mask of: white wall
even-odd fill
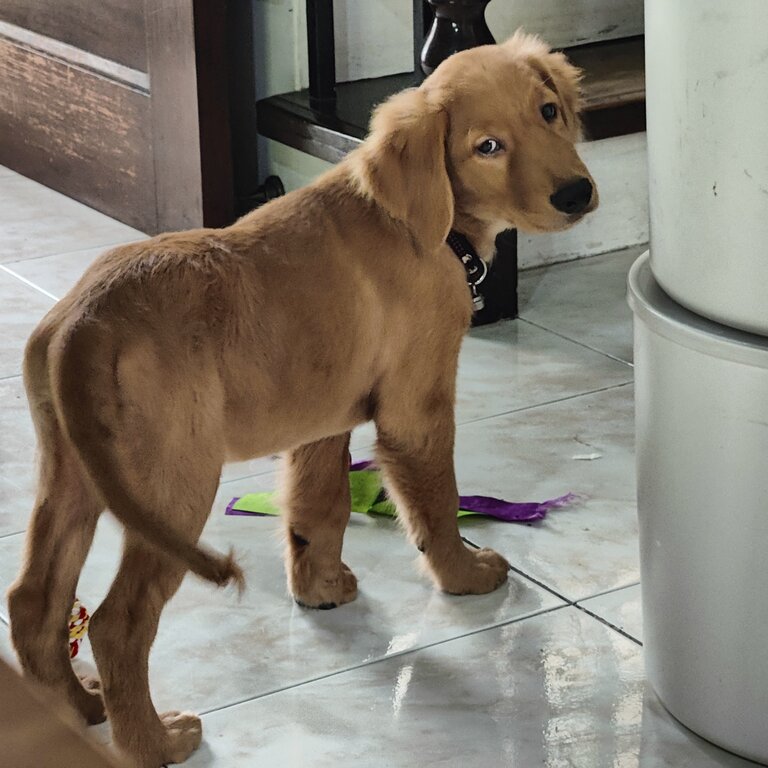
[[[259,99],[280,93],[294,91],[306,86],[308,81],[305,2],[301,0],[254,0],[253,12],[256,90]]]
[[[412,71],[413,67],[412,24],[412,0],[334,0],[334,25],[335,31],[337,80],[341,82]]]

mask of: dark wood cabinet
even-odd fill
[[[0,163],[149,233],[229,222],[234,210],[231,153],[230,149],[227,3],[201,0],[0,0]]]

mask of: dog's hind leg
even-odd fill
[[[90,637],[99,672],[115,745],[122,750],[142,768],[158,768],[164,764],[182,762],[199,746],[202,731],[199,718],[189,713],[170,712],[157,714],[151,699],[148,680],[148,655],[156,634],[162,609],[179,587],[187,569],[134,534],[128,533],[120,569],[105,600],[91,619]]]
[[[112,726],[113,742],[142,768],[158,768],[163,764],[182,762],[200,745],[202,731],[200,720],[194,714],[175,712],[157,713],[151,699],[148,680],[148,658],[163,607],[178,589],[187,570],[178,560],[160,550],[128,529],[121,564],[108,594],[91,619],[90,637],[101,680],[107,710]],[[203,460],[197,465],[189,460],[190,456],[180,456],[173,466],[158,461],[154,470],[155,484],[146,481],[141,492],[143,504],[159,511],[173,510],[173,517],[167,516],[168,523],[191,542],[196,542],[209,515],[216,491],[221,464]]]
[[[68,623],[79,575],[92,542],[94,532],[103,504],[80,463],[73,446],[64,435],[51,399],[48,353],[51,337],[57,328],[53,312],[32,334],[25,350],[24,379],[31,412],[36,431],[40,457],[37,496],[27,536],[26,551],[21,572],[9,591],[8,600],[12,640],[24,672],[47,686],[63,694],[89,724],[104,720],[104,707],[96,682],[88,678],[78,679],[72,668],[69,656]]]
[[[441,385],[436,385],[426,398],[403,399],[401,387],[388,398],[386,390],[382,392],[376,423],[378,435],[377,452],[388,490],[395,501],[399,515],[412,539],[422,554],[426,566],[438,588],[451,594],[480,594],[492,591],[506,581],[509,565],[505,559],[491,549],[471,551],[462,542],[457,524],[458,496],[453,464],[454,428],[453,398],[450,392],[441,392]]]
[[[158,768],[166,763],[181,763],[199,746],[202,730],[199,718],[189,713],[169,712],[158,715],[151,699],[148,680],[149,656],[163,608],[179,587],[188,569],[181,561],[150,543],[138,533],[127,528],[122,561],[108,594],[91,619],[90,637],[112,730],[113,742],[142,768]],[[205,436],[203,440],[182,439],[181,434],[191,434],[179,420],[179,431],[171,438],[169,424],[163,429],[144,431],[144,443],[139,433],[123,437],[115,455],[124,458],[118,470],[127,477],[139,504],[164,515],[165,521],[176,534],[191,543],[196,543],[210,513],[221,471],[221,444],[212,425],[206,421],[200,434]],[[140,450],[128,453],[129,447]]]
[[[87,678],[78,679],[72,668],[69,656],[68,623],[80,571],[91,545],[96,524],[103,507],[73,450],[58,430],[52,410],[45,415],[33,406],[39,435],[41,420],[46,418],[45,435],[41,435],[41,462],[38,494],[27,537],[26,552],[21,573],[9,590],[8,601],[12,640],[25,673],[47,686],[63,694],[89,724],[98,723],[104,720],[104,706],[95,681]]]
[[[286,567],[290,592],[301,606],[328,609],[353,600],[357,593],[357,583],[354,575],[341,559],[344,532],[350,515],[349,460],[349,432],[341,435],[308,444],[290,452],[286,458],[283,497],[286,531]]]

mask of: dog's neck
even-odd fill
[[[466,237],[472,245],[479,256],[488,264],[492,261],[496,251],[495,241],[498,234],[510,228],[509,223],[498,221],[487,221],[481,220],[471,215],[456,211],[452,229]]]

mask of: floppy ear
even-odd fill
[[[583,104],[582,93],[580,85],[582,74],[581,70],[572,65],[562,52],[548,52],[546,55],[532,59],[531,64],[540,74],[545,85],[552,90],[554,94],[558,96],[565,114],[563,116],[566,125],[578,138],[581,133],[581,125],[580,114]]]
[[[393,218],[405,223],[415,241],[428,250],[433,250],[445,240],[453,221],[454,201],[446,164],[447,115],[442,105],[429,101],[429,94],[421,89],[411,89],[395,95],[379,107],[374,114],[369,135],[357,154],[355,171],[362,191]]]
[[[581,87],[582,71],[571,64],[563,53],[551,51],[548,45],[537,36],[525,33],[522,29],[518,29],[503,45],[520,57],[524,58],[539,75],[544,83],[558,98],[562,107],[564,122],[573,134],[574,139],[580,138],[581,132],[580,113],[583,105]]]

